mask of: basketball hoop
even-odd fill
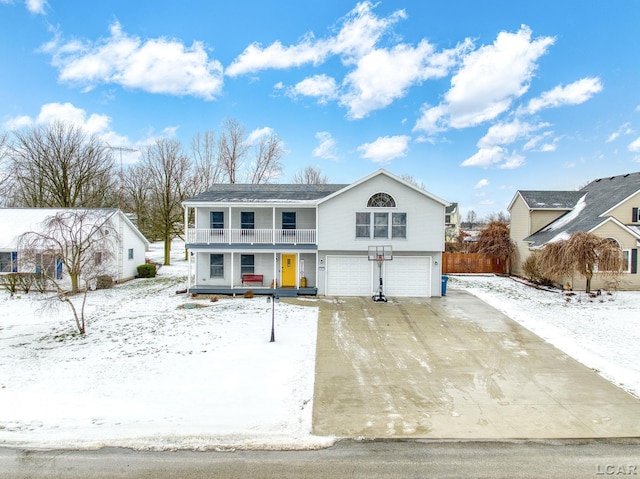
[[[377,302],[387,302],[387,299],[383,293],[382,265],[386,261],[390,261],[393,259],[392,252],[392,247],[389,245],[376,245],[368,247],[368,260],[377,262],[379,270],[379,283],[378,290],[375,295],[372,296],[372,299]]]

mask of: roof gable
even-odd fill
[[[530,241],[534,247],[540,246],[557,238],[567,236],[578,231],[590,231],[595,229],[611,217],[606,214],[626,199],[637,193],[640,189],[640,172],[598,179],[590,183],[576,192],[578,199],[570,210],[548,225],[528,237],[524,241]],[[625,225],[625,229],[630,230]]]
[[[328,196],[321,199],[319,203],[327,201],[336,196],[367,182],[376,177],[383,175],[401,184],[406,187],[419,193],[424,196],[441,204],[446,207],[450,204],[450,203],[434,195],[423,189],[418,187],[383,169],[379,169],[355,182],[350,184]]]

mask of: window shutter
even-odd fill
[[[638,249],[632,249],[631,252],[631,273],[633,274],[637,274],[638,253]]]
[[[637,208],[632,208],[632,222],[634,223],[638,222],[639,218],[639,216],[638,211],[639,213],[639,208],[635,207]]]
[[[12,265],[11,268],[12,272],[18,272],[18,265],[17,258],[18,254],[15,250],[14,252],[11,252],[11,261]]]

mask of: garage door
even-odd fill
[[[372,263],[368,261],[366,256],[327,256],[327,294],[331,296],[368,296],[372,294]]]
[[[384,288],[385,294],[390,297],[397,296],[431,296],[430,272],[431,270],[431,257],[410,257],[394,256],[392,261],[385,262]]]

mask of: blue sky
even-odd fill
[[[187,149],[195,132],[218,131],[225,118],[236,118],[254,136],[273,132],[285,142],[284,173],[275,181],[288,183],[296,172],[309,165],[321,168],[333,183],[349,183],[382,167],[399,175],[410,174],[434,194],[460,205],[463,216],[472,209],[480,216],[505,209],[517,189],[576,189],[592,179],[640,170],[640,3],[633,1],[456,1],[386,0],[379,2],[318,1],[116,0],[98,2],[81,0],[0,0],[0,126],[5,130],[27,127],[58,119],[77,122],[115,146],[141,149],[159,137],[179,139]],[[125,153],[124,162],[135,162],[137,153]]]

